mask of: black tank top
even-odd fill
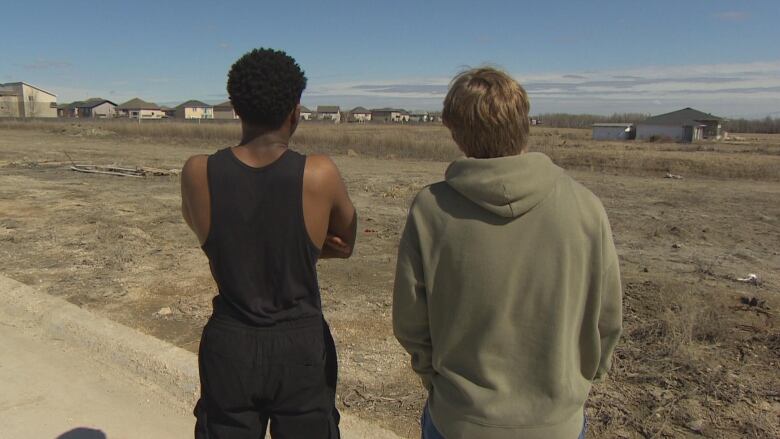
[[[208,257],[212,273],[220,291],[213,301],[214,316],[231,319],[253,326],[271,326],[277,323],[310,318],[321,318],[321,301],[317,278],[316,265],[320,251],[311,240],[305,225],[303,213],[303,179],[306,157],[292,150],[287,150],[274,162],[261,168],[254,168],[241,162],[228,147],[208,157],[207,171],[211,210],[211,222],[208,236],[202,248]]]

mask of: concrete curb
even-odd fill
[[[157,385],[170,394],[185,407],[193,407],[199,395],[199,380],[196,355],[166,342],[92,313],[62,299],[47,294],[9,278],[0,275],[0,314],[6,322],[13,321],[31,323],[49,335],[85,349],[107,362],[116,364]],[[390,431],[375,427],[364,421],[345,414],[342,418],[343,438],[399,439],[397,435]]]
[[[0,303],[7,314],[17,321],[31,321],[45,333],[79,347],[84,348],[108,362],[119,365],[135,374],[156,384],[169,393],[184,406],[194,406],[199,394],[199,382],[196,356],[191,353],[161,340],[92,313],[62,299],[47,294],[8,278],[0,276]]]

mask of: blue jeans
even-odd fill
[[[421,439],[445,439],[435,426],[431,418],[429,410],[428,403],[426,402],[422,415],[421,420],[421,428],[422,432]]]
[[[421,439],[445,439],[432,422],[427,402],[426,404],[421,417],[421,431],[422,429]],[[579,439],[585,439],[587,428],[587,419],[584,419],[583,428],[578,438]]]

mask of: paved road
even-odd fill
[[[192,437],[193,417],[163,392],[132,374],[95,359],[86,352],[23,325],[16,326],[0,322],[0,432],[0,437],[11,439],[24,438],[39,439],[114,439],[157,438],[171,439]]]

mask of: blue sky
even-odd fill
[[[307,105],[334,104],[345,106],[397,106],[412,109],[439,109],[450,78],[465,66],[498,65],[513,74],[530,92],[533,113],[554,112],[592,113],[631,112],[661,113],[689,105],[724,116],[780,116],[780,0],[532,1],[305,1],[113,1],[78,0],[34,1],[15,1],[2,6],[3,25],[0,29],[0,82],[26,81],[56,93],[61,103],[98,95],[119,102],[136,96],[162,104],[175,104],[190,98],[214,103],[226,99],[225,82],[230,63],[252,47],[282,48],[298,60],[310,80],[302,102]]]

